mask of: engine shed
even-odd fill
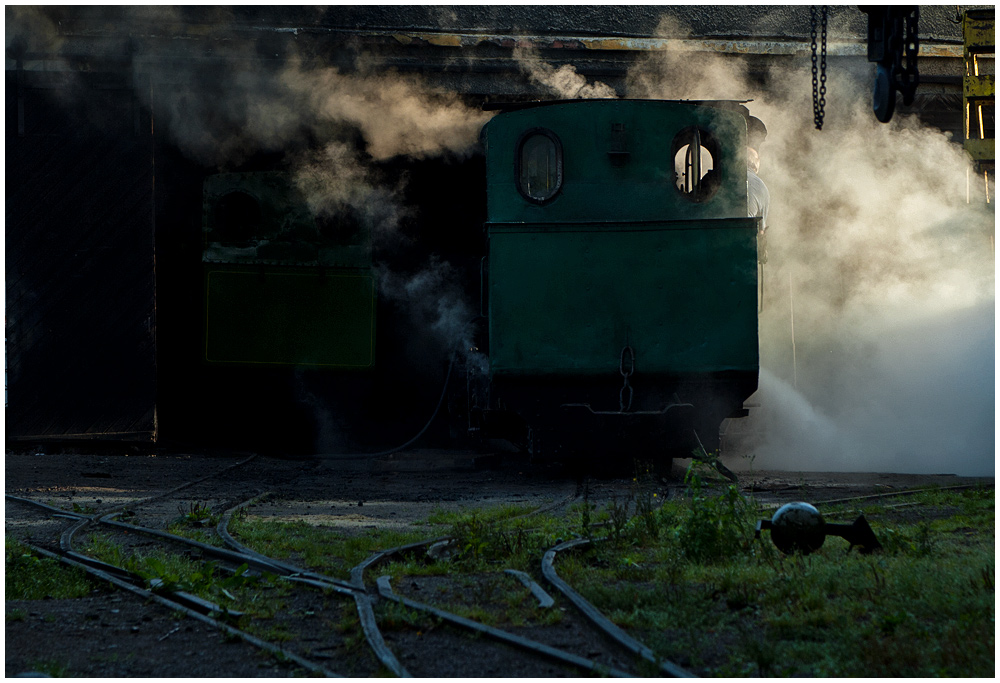
[[[482,128],[490,103],[579,98],[600,85],[602,97],[620,98],[636,88],[632,69],[652,55],[671,53],[739,62],[761,94],[774,87],[773,67],[808,59],[811,28],[808,7],[511,6],[158,7],[6,7],[7,196],[6,201],[6,437],[8,442],[107,440],[136,442],[281,444],[295,451],[315,448],[316,432],[335,431],[352,422],[370,431],[365,414],[394,415],[400,433],[408,433],[426,416],[406,417],[414,407],[433,403],[447,361],[440,312],[452,299],[417,302],[416,282],[428,263],[447,264],[455,280],[479,288],[485,223],[496,236],[490,247],[499,261],[522,252],[504,223],[531,222],[538,203],[513,217],[502,199],[487,207],[488,176],[483,146],[450,146],[460,126]],[[963,140],[963,35],[953,7],[921,7],[920,85],[913,103],[896,108]],[[442,110],[467,112],[435,132],[434,140],[398,150],[379,148],[379,105],[352,116],[290,118],[290,112],[322,112],[317,89],[293,82],[296,75],[325,69],[331,104],[377,100],[375,90],[399,103],[413,94],[379,85],[388,73],[394,85],[412,80]],[[320,150],[351,160],[369,195],[329,192],[320,207],[287,182],[290,169]],[[828,69],[866,70],[867,17],[852,8],[831,6]],[[513,341],[497,372],[511,371],[524,360]],[[281,217],[267,217],[259,207],[286,204]],[[336,380],[316,379],[322,366],[341,370]],[[982,137],[993,136],[992,108],[987,107]],[[394,207],[392,216],[357,210],[362,206]],[[539,356],[531,361],[549,368],[559,359]],[[381,362],[385,374],[373,379],[369,371]],[[251,304],[243,296],[249,287],[258,292]],[[372,87],[350,90],[347,81]],[[284,330],[260,337],[260,329]]]

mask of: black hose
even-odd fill
[[[365,459],[386,456],[403,450],[409,447],[419,440],[429,428],[436,418],[445,399],[455,361],[454,353],[450,360],[440,397],[432,414],[421,430],[413,437],[403,444],[394,448],[372,453],[332,454],[319,454],[314,457],[326,460],[352,460]]]

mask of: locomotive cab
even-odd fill
[[[470,422],[472,429],[522,441],[534,455],[568,457],[613,453],[645,459],[688,457],[694,448],[717,449],[722,419],[743,415],[743,401],[756,390],[758,373],[756,219],[747,217],[746,110],[735,102],[579,100],[505,106],[484,128],[487,175],[487,242],[483,294],[489,366],[471,380]]]

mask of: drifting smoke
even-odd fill
[[[995,446],[993,210],[981,198],[966,203],[968,163],[963,151],[944,134],[898,114],[890,124],[879,124],[870,110],[871,69],[861,57],[850,68],[830,67],[824,130],[813,129],[810,67],[807,61],[769,73],[767,93],[753,86],[741,61],[675,51],[652,55],[630,74],[627,91],[631,97],[756,99],[747,105],[769,128],[762,150],[760,174],[769,187],[771,200],[760,331],[762,373],[750,421],[760,440],[752,450],[756,466],[826,471],[840,470],[993,475]]]
[[[343,452],[351,446],[345,435],[350,433],[350,426],[345,418],[326,401],[318,396],[308,388],[308,382],[302,370],[296,369],[294,373],[293,382],[294,398],[299,404],[308,408],[311,412],[314,422],[316,431],[314,439],[314,447],[317,452]]]
[[[456,94],[432,87],[416,76],[401,76],[362,56],[348,70],[311,62],[295,54],[286,55],[272,66],[258,54],[260,48],[238,40],[227,41],[223,31],[215,48],[222,70],[180,64],[181,72],[156,74],[154,80],[177,85],[152,91],[153,109],[164,113],[165,125],[177,145],[194,159],[215,167],[237,166],[256,152],[283,151],[290,159],[293,177],[317,216],[352,216],[370,234],[375,246],[383,251],[406,243],[398,226],[416,214],[405,203],[403,181],[389,182],[382,177],[377,164],[396,157],[419,159],[434,157],[465,158],[477,147],[479,132],[490,115],[462,103]],[[452,345],[465,345],[450,317],[467,304],[460,303],[448,264],[432,263],[424,274],[401,286],[401,278],[385,269],[380,275],[380,290],[385,296],[427,303],[416,306],[433,334],[443,336],[453,332]],[[256,65],[252,71],[245,68],[247,62]]]
[[[458,352],[466,360],[474,355],[471,323],[474,313],[468,301],[468,295],[458,283],[459,278],[451,265],[432,256],[429,264],[414,275],[407,276],[394,273],[383,268],[379,272],[380,294],[403,305],[409,316],[415,320],[417,329],[429,330],[448,351]]]
[[[543,86],[558,99],[583,99],[587,98],[602,99],[616,98],[617,94],[611,86],[599,81],[591,84],[569,64],[556,68],[541,60],[536,51],[519,47],[514,49],[513,56],[523,73],[527,74],[531,82]]]
[[[294,180],[315,216],[333,218],[351,215],[379,246],[397,246],[403,238],[398,229],[401,222],[414,213],[404,203],[402,186],[392,185],[380,179],[374,168],[363,160],[351,144],[332,141],[318,151],[305,153],[302,159],[295,163]]]
[[[200,66],[187,75],[171,72],[168,82],[200,84],[197,89],[161,88],[152,92],[154,110],[163,113],[170,134],[180,148],[200,162],[221,167],[239,163],[257,151],[280,151],[333,136],[360,135],[367,155],[376,162],[399,156],[422,158],[446,155],[460,159],[470,154],[478,140],[478,133],[490,116],[463,104],[455,95],[432,88],[417,78],[406,78],[364,62],[349,74],[335,68],[310,64],[290,57],[282,68],[243,70],[238,54],[230,54],[226,65],[210,74]]]
[[[109,26],[122,26],[121,33],[155,36],[158,48],[153,56],[137,53],[132,67],[137,79],[135,93],[152,108],[157,124],[187,156],[207,166],[234,168],[257,152],[280,152],[343,135],[349,130],[362,136],[367,155],[377,162],[401,155],[418,158],[446,155],[461,157],[470,154],[489,115],[462,103],[456,94],[432,87],[418,77],[401,75],[363,57],[336,66],[298,53],[285,33],[233,28],[240,25],[229,7],[122,6],[95,9],[89,14]],[[5,8],[8,57],[29,53],[46,55],[46,68],[74,74],[72,65],[58,66],[66,42],[55,19],[60,11],[17,6]],[[64,93],[70,98],[76,93],[69,87]]]
[[[292,65],[282,76],[283,82],[307,99],[310,108],[321,122],[333,122],[349,124],[359,129],[367,144],[366,150],[376,161],[402,155],[413,158],[422,158],[441,155],[466,156],[471,152],[489,115],[463,104],[456,95],[432,88],[418,79],[381,72],[376,64],[364,63],[356,74],[346,75],[334,69],[304,70],[298,65]]]
[[[17,57],[26,53],[58,54],[65,40],[58,34],[58,28],[51,18],[47,16],[36,8],[28,6],[5,6],[5,21],[7,29],[5,33],[5,47],[9,56]]]

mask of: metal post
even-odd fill
[[[790,311],[790,320],[791,338],[793,361],[793,387],[797,388],[797,369],[796,350],[794,326],[794,307],[793,290],[791,273],[789,273],[789,289]]]

